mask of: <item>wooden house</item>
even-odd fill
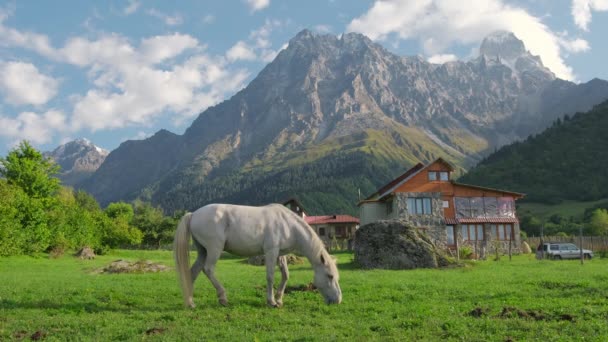
[[[404,219],[428,234],[438,246],[453,250],[461,246],[470,246],[477,255],[484,256],[486,252],[499,248],[504,252],[510,248],[517,251],[520,245],[519,224],[515,209],[515,200],[522,198],[523,194],[509,191],[459,183],[452,179],[454,166],[440,158],[427,165],[419,163],[398,177],[379,189],[373,194],[359,203],[361,225],[383,219]]]

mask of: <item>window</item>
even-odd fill
[[[498,212],[500,217],[515,217],[515,208],[514,199],[511,197],[500,197],[497,199],[498,207]]]
[[[480,241],[484,240],[484,236],[483,225],[480,224],[476,225],[472,224],[470,225],[463,225],[461,226],[462,232],[462,236],[463,240],[470,241]]]
[[[473,218],[496,217],[504,217],[515,218],[515,208],[514,199],[510,197],[455,197],[454,200],[457,218]]]
[[[447,244],[450,245],[455,245],[454,226],[452,225],[448,225],[446,226],[447,238]]]
[[[511,224],[493,224],[490,226],[492,237],[493,239],[498,240],[512,240],[513,233],[512,226]]]
[[[431,181],[436,181],[437,179],[437,172],[433,171],[429,171],[428,174],[428,180]]]
[[[335,233],[336,237],[345,237],[346,235],[346,228],[343,226],[339,226],[335,227]]]
[[[449,208],[449,201],[444,201],[446,200],[442,201],[443,208]]]
[[[438,173],[440,174],[440,180],[443,181],[448,181],[449,179],[449,173],[447,172],[442,172]]]
[[[318,235],[321,236],[325,236],[325,229],[324,227],[320,227],[318,230]]]
[[[482,197],[471,197],[470,200],[470,208],[471,212],[470,213],[470,217],[477,218],[481,218],[485,217],[484,208],[484,202]]]
[[[412,198],[407,198],[407,209],[409,214],[413,215],[432,214],[432,207],[431,198]]]

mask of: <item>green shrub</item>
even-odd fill
[[[472,247],[468,246],[461,246],[459,249],[459,255],[460,259],[468,259],[473,254],[473,250]]]

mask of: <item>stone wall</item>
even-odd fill
[[[415,193],[397,193],[394,200],[395,204],[395,208],[397,212],[397,216],[400,220],[404,220],[408,222],[413,226],[419,228],[423,228],[428,236],[438,248],[447,249],[447,237],[444,216],[443,201],[441,197],[441,193],[429,192],[421,192]],[[431,198],[431,214],[415,214],[413,215],[408,212],[407,203],[407,198],[423,198],[421,197]]]

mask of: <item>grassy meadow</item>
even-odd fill
[[[44,255],[0,258],[0,340],[43,339],[49,341],[167,340],[275,341],[375,340],[522,341],[530,340],[563,341],[582,340],[605,341],[608,337],[608,259],[594,259],[581,265],[579,261],[536,261],[532,255],[515,256],[511,262],[506,256],[497,261],[472,262],[464,267],[437,270],[425,269],[405,271],[359,270],[354,266],[351,253],[338,253],[343,301],[342,305],[326,306],[319,293],[302,289],[313,279],[309,264],[291,266],[290,292],[284,297],[284,307],[277,309],[265,307],[265,268],[243,263],[242,259],[225,255],[218,265],[217,274],[227,289],[230,306],[222,307],[217,303],[214,289],[202,274],[195,287],[196,310],[183,309],[175,272],[136,274],[96,274],[96,270],[117,259],[138,260],[147,259],[173,266],[171,251],[131,251],[119,250],[91,261],[83,261],[68,255],[53,260]]]

